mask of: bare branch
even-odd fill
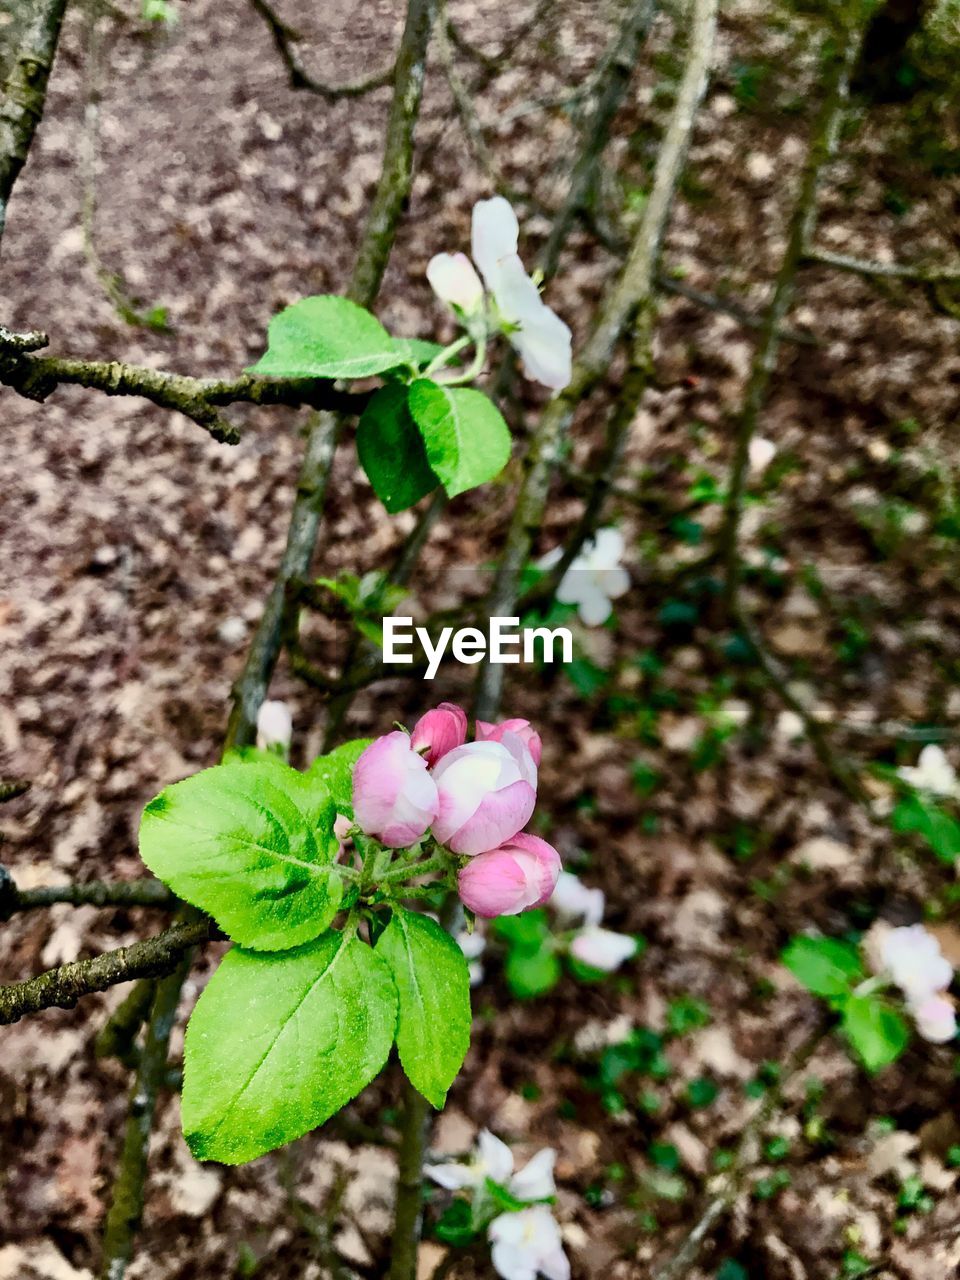
[[[39,0],[27,21],[20,45],[8,74],[0,102],[0,238],[3,233],[10,196],[28,155],[35,131],[43,115],[47,86],[58,42],[67,0]]]
[[[960,264],[950,264],[943,266],[916,266],[867,260],[810,247],[803,252],[802,261],[809,264],[829,266],[840,270],[865,276],[928,284],[960,282]]]
[[[310,406],[360,414],[370,397],[365,393],[340,392],[332,381],[316,379],[267,379],[247,374],[234,379],[205,379],[113,361],[92,361],[30,354],[48,342],[44,334],[13,334],[0,327],[0,385],[8,386],[27,399],[44,402],[60,385],[71,384],[102,392],[109,396],[140,396],[163,408],[178,412],[195,422],[221,443],[236,444],[240,438],[239,431],[216,411],[219,406],[242,402],[260,405]]]
[[[25,794],[30,788],[31,784],[29,781],[17,779],[0,779],[0,803],[4,803]]]
[[[0,987],[0,1026],[15,1023],[25,1016],[52,1007],[73,1008],[81,997],[134,979],[167,974],[177,966],[184,951],[209,938],[214,927],[206,918],[188,923],[177,923],[155,937],[92,958],[64,965],[21,983]]]
[[[315,548],[331,465],[340,434],[340,422],[334,413],[322,413],[311,424],[284,553],[274,586],[268,598],[242,672],[233,690],[233,705],[226,736],[226,747],[246,744],[251,740],[258,710],[264,697],[280,652],[283,613],[288,583],[306,577]],[[399,52],[380,180],[371,207],[347,293],[350,300],[369,307],[378,292],[413,176],[413,134],[419,111],[428,45],[435,21],[437,0],[408,0],[407,15]]]
[[[786,244],[770,302],[754,355],[737,427],[723,519],[717,542],[724,568],[724,609],[728,614],[733,610],[741,573],[738,544],[740,516],[749,460],[749,448],[763,410],[779,351],[779,332],[792,300],[796,275],[815,225],[817,194],[822,170],[832,156],[848,96],[849,80],[861,43],[862,27],[850,26],[832,46],[833,51],[826,77],[823,100],[814,129],[787,232]]]
[[[570,384],[551,401],[542,414],[529,449],[524,476],[489,605],[491,616],[512,616],[517,598],[520,574],[530,554],[534,533],[540,527],[549,492],[550,482],[576,407],[605,375],[621,336],[633,328],[638,316],[650,305],[655,287],[655,270],[693,118],[702,94],[713,46],[718,0],[695,0],[691,17],[687,58],[678,103],[667,129],[676,154],[668,166],[657,166],[660,180],[651,193],[624,269],[608,290],[589,339],[574,366]],[[495,719],[501,695],[504,667],[488,662],[482,667],[475,711],[479,719]]]
[[[126,882],[91,881],[86,883],[66,884],[21,890],[15,887],[0,898],[0,921],[9,919],[13,914],[58,904],[131,907],[136,906],[172,907],[178,902],[175,896],[161,881],[148,877]]]
[[[288,73],[290,87],[295,90],[305,90],[331,101],[362,96],[392,83],[396,73],[396,64],[392,63],[382,71],[356,81],[337,85],[329,85],[319,81],[307,73],[292,47],[303,39],[302,35],[283,21],[272,7],[264,0],[250,0],[251,5],[267,25],[281,60]]]

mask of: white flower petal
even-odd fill
[[[457,1190],[476,1184],[476,1175],[474,1169],[470,1166],[462,1164],[447,1164],[443,1165],[428,1165],[424,1166],[424,1174],[440,1186],[448,1190]]]
[[[553,1173],[556,1157],[555,1149],[547,1148],[537,1153],[511,1180],[509,1189],[518,1198],[524,1200],[541,1200],[555,1195],[556,1191]]]
[[[561,1247],[558,1248],[541,1257],[538,1269],[548,1280],[569,1280],[571,1272],[569,1260]]]
[[[483,286],[472,263],[463,253],[441,253],[431,258],[426,271],[427,278],[436,295],[445,303],[458,306],[467,314],[474,312],[482,305],[484,294]]]
[[[579,615],[582,622],[587,626],[600,626],[611,616],[612,608],[610,599],[592,583],[586,588],[582,589],[579,607]]]
[[[491,1250],[491,1259],[497,1274],[505,1280],[536,1280],[536,1263],[527,1251],[520,1246],[501,1241],[494,1241]]]
[[[520,356],[527,376],[554,390],[562,390],[570,382],[572,374],[572,333],[568,326],[548,307],[541,303],[539,310],[521,318],[519,331],[510,335],[510,339]]]
[[[485,1175],[495,1182],[505,1186],[513,1173],[514,1161],[510,1148],[488,1130],[484,1129],[479,1133],[477,1145],[479,1161]]]
[[[625,569],[619,567],[601,570],[594,575],[600,587],[610,600],[621,598],[630,590],[631,583],[629,575]]]
[[[604,972],[612,972],[628,959],[635,954],[637,947],[636,940],[631,936],[593,926],[581,930],[573,939],[570,945],[570,953],[583,964]]]
[[[472,217],[472,256],[489,288],[494,292],[494,280],[501,260],[517,254],[519,229],[517,218],[508,201],[499,195],[491,199],[478,202],[474,205]]]
[[[611,568],[617,567],[623,556],[625,548],[625,541],[621,530],[614,525],[598,530],[592,541],[590,549],[598,567]]]

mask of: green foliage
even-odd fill
[[[327,790],[338,813],[352,819],[353,815],[352,800],[352,776],[355,765],[360,756],[373,739],[354,739],[341,745],[325,755],[317,756],[306,771],[306,777],[322,786]]]
[[[784,952],[781,958],[797,979],[813,994],[828,998],[848,996],[852,986],[863,978],[863,970],[858,951],[853,945],[833,939],[801,936],[793,939]]]
[[[408,404],[409,410],[421,433],[430,467],[443,485],[448,496],[452,498],[493,478],[503,469],[510,457],[511,441],[509,429],[500,412],[483,393],[469,388],[442,386],[427,379],[419,379],[410,385]]]
[[[953,864],[960,855],[960,824],[942,809],[930,795],[916,790],[899,801],[893,810],[890,818],[892,829],[901,834],[915,834],[925,841],[935,855],[943,862]]]
[[[391,921],[376,944],[376,954],[384,960],[392,975],[400,1003],[396,1039],[402,1067],[413,1085],[439,1110],[443,1105],[447,1091],[460,1069],[469,1046],[471,1018],[468,968],[464,955],[452,938],[430,918],[394,905]]]
[[[260,376],[284,378],[311,377],[329,379],[359,379],[387,371],[408,362],[407,348],[397,343],[373,315],[347,299],[332,295],[323,295],[303,299],[279,312],[269,323],[267,352],[249,371]]]
[[[140,852],[145,864],[183,899],[209,913],[235,941],[266,951],[293,947],[310,940],[328,928],[339,906],[343,884],[331,867],[339,845],[332,831],[336,808],[327,790],[276,759],[273,763],[228,763],[206,770],[164,790],[145,808],[140,829]]]
[[[710,1008],[705,1002],[688,994],[673,998],[669,1003],[666,1017],[668,1033],[673,1036],[681,1036],[707,1025],[711,1019]]]
[[[236,948],[230,951],[202,994],[187,1029],[182,1107],[184,1132],[196,1158],[232,1164],[245,1162],[296,1138],[325,1121],[364,1088],[385,1064],[394,1035],[397,1017],[397,995],[385,961],[352,933],[330,932],[317,941],[285,954],[260,954]]]
[[[826,999],[840,1015],[842,1032],[869,1072],[876,1072],[896,1060],[907,1046],[910,1036],[909,1027],[904,1019],[865,978],[857,949],[851,944],[828,938],[796,937],[785,950],[781,958],[797,979],[811,992]]]
[[[378,571],[369,571],[361,577],[351,573],[343,573],[334,579],[321,577],[316,580],[316,585],[325,588],[342,603],[350,614],[355,628],[379,648],[383,647],[383,618],[392,613],[407,594],[405,589],[390,583],[385,573]]]
[[[555,952],[546,912],[540,908],[512,916],[502,916],[492,922],[493,933],[507,945],[505,976],[512,995],[522,999],[545,994],[555,986],[561,977],[561,964]]]
[[[893,1062],[902,1054],[910,1039],[909,1027],[902,1016],[876,995],[853,995],[845,1002],[842,1014],[842,1030],[870,1072],[876,1072]]]
[[[168,0],[142,0],[141,15],[145,21],[170,26],[176,25],[180,17],[174,5]]]
[[[408,389],[400,383],[391,383],[378,391],[371,400],[360,419],[357,431],[357,449],[359,458],[374,490],[388,512],[393,514],[411,507],[437,486],[438,478],[431,468],[424,443],[408,408]]]

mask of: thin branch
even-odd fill
[[[330,101],[358,97],[393,83],[396,72],[396,63],[391,63],[387,68],[368,77],[338,85],[331,85],[318,81],[307,72],[298,58],[293,46],[302,40],[302,35],[283,21],[266,0],[250,0],[252,7],[267,25],[280,58],[287,72],[290,86],[293,90],[302,90],[313,93]]]
[[[679,296],[707,310],[729,315],[745,328],[753,330],[763,330],[765,317],[756,315],[735,299],[704,292],[661,273],[657,276],[657,286],[665,292]],[[819,346],[819,340],[814,334],[782,325],[777,332],[779,341],[808,346]]]
[[[140,1052],[135,1040],[141,1027],[150,1014],[156,990],[156,979],[141,979],[136,982],[98,1033],[94,1042],[94,1051],[97,1058],[115,1057],[125,1065],[135,1068],[140,1061]]]
[[[152,1125],[159,1091],[167,1083],[169,1042],[183,984],[192,959],[192,950],[180,952],[175,969],[157,983],[143,1047],[131,1091],[119,1170],[114,1182],[111,1204],[106,1218],[101,1275],[102,1280],[121,1280],[133,1253],[134,1240],[142,1218],[150,1132]]]
[[[403,1087],[404,1104],[401,1125],[401,1141],[399,1151],[395,1217],[388,1280],[415,1280],[417,1272],[417,1256],[422,1224],[423,1204],[423,1165],[426,1151],[430,1121],[430,1108],[426,1100],[404,1076]]]
[[[241,402],[259,405],[307,406],[360,414],[369,398],[367,394],[340,391],[333,382],[319,379],[267,379],[247,374],[234,379],[205,379],[113,361],[91,361],[31,354],[47,342],[45,334],[16,334],[0,329],[0,385],[8,386],[27,399],[43,402],[61,385],[76,385],[112,396],[138,396],[188,417],[222,443],[236,444],[241,433],[217,412],[217,407]]]
[[[603,379],[622,335],[632,329],[639,314],[650,305],[655,285],[654,273],[671,205],[683,150],[681,144],[672,186],[667,180],[669,173],[661,169],[662,181],[651,194],[624,269],[608,291],[588,341],[575,364],[570,384],[551,401],[543,412],[529,448],[524,475],[490,601],[491,616],[512,616],[517,598],[520,575],[530,553],[534,535],[541,525],[553,472],[563,447],[565,435],[579,402]],[[685,107],[694,114],[701,95],[713,46],[718,0],[695,0],[692,10],[687,58],[681,93]],[[495,719],[500,700],[504,667],[487,662],[482,668],[475,711],[479,719]],[[678,142],[690,131],[675,112],[669,127]]]
[[[802,720],[806,734],[818,759],[826,771],[849,797],[873,815],[873,806],[868,793],[862,785],[857,771],[847,759],[835,751],[831,744],[827,728],[814,716],[809,708],[790,689],[790,676],[767,650],[760,635],[747,615],[735,603],[734,620],[750,645],[757,663],[773,689],[787,707]]]
[[[849,81],[862,39],[862,26],[853,26],[841,32],[830,32],[837,38],[826,76],[823,100],[814,128],[797,195],[787,230],[786,245],[754,357],[738,421],[723,518],[717,541],[724,569],[723,607],[726,614],[733,612],[741,571],[738,543],[741,509],[749,462],[749,447],[760,420],[779,352],[779,331],[792,300],[796,275],[816,223],[818,187],[822,171],[833,154],[848,96]]]
[[[242,672],[232,694],[233,704],[226,735],[226,747],[248,744],[252,738],[258,710],[263,700],[280,652],[283,614],[288,582],[307,577],[314,551],[326,495],[327,483],[342,424],[332,412],[318,415],[311,424],[283,556],[274,585],[268,598]],[[408,0],[407,15],[399,52],[380,180],[371,207],[347,294],[352,301],[368,307],[376,297],[391,252],[399,220],[413,180],[413,134],[419,111],[428,45],[435,20],[437,0]]]
[[[14,888],[12,893],[0,900],[0,921],[8,919],[15,913],[59,904],[105,906],[142,906],[173,907],[178,899],[157,879],[147,878],[126,882],[94,881],[76,884],[66,884],[22,890]]]
[[[0,103],[0,239],[5,226],[7,208],[15,184],[26,161],[35,132],[43,115],[48,81],[56,51],[67,0],[38,0],[26,24],[19,47],[3,87]]]
[[[769,1089],[762,1102],[743,1130],[732,1165],[725,1177],[720,1190],[711,1197],[697,1222],[684,1238],[675,1253],[653,1273],[652,1280],[681,1280],[694,1266],[704,1245],[717,1225],[728,1213],[743,1188],[745,1177],[755,1159],[751,1154],[759,1136],[783,1103],[783,1088],[809,1061],[829,1028],[822,1023],[806,1038],[790,1058],[776,1086]]]
[[[943,266],[927,266],[880,262],[862,259],[809,246],[802,254],[802,263],[829,266],[839,270],[869,277],[896,279],[925,284],[960,282],[960,264],[950,264]]]
[[[706,84],[713,37],[712,25],[692,35],[690,50],[670,118],[659,148],[652,188],[637,232],[640,243],[655,247],[643,256],[633,287],[641,299],[634,318],[630,364],[613,411],[608,419],[604,449],[581,517],[566,545],[561,559],[548,576],[546,588],[551,598],[585,543],[596,530],[620,469],[627,441],[642,398],[653,374],[653,320],[659,249],[688,151],[690,140]]]
[[[211,936],[213,925],[208,919],[187,923],[177,923],[159,935],[90,959],[69,963],[20,983],[0,987],[0,1026],[15,1023],[25,1016],[52,1007],[73,1008],[82,997],[134,979],[166,974],[176,967],[184,951]]]

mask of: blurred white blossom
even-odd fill
[[[484,972],[480,959],[486,948],[486,938],[476,927],[472,933],[463,930],[457,934],[455,939],[462,952],[467,960],[471,986],[476,986],[483,980]]]
[[[258,712],[256,746],[262,750],[273,750],[280,749],[284,754],[289,747],[292,736],[292,715],[289,707],[284,701],[268,700],[262,703]]]
[[[467,1162],[424,1166],[426,1175],[439,1185],[449,1190],[471,1189],[475,1191],[483,1189],[488,1179],[508,1189],[518,1200],[531,1201],[552,1197],[556,1190],[553,1175],[556,1153],[552,1148],[546,1148],[537,1153],[520,1172],[514,1174],[514,1159],[510,1148],[488,1130],[484,1129],[479,1134],[475,1150]]]
[[[581,620],[587,626],[598,626],[605,622],[612,613],[612,601],[624,595],[630,588],[630,578],[621,563],[625,547],[623,535],[618,528],[610,527],[598,531],[592,539],[588,540],[561,580],[555,596],[562,603],[576,606]],[[550,569],[561,561],[563,554],[562,548],[555,548],[539,561],[538,568]]]
[[[560,1230],[550,1210],[545,1206],[535,1206],[518,1212],[502,1214],[493,1220],[488,1229],[488,1237],[491,1243],[491,1256],[495,1271],[505,1280],[534,1280],[538,1274],[550,1280],[569,1280],[570,1265],[562,1246]]]
[[[750,441],[748,448],[748,462],[750,472],[755,475],[760,475],[765,471],[777,453],[776,445],[769,439],[759,436],[754,436]]]
[[[921,750],[917,766],[903,766],[898,771],[900,777],[915,788],[942,797],[957,797],[960,790],[956,773],[942,749],[934,744],[929,744]]]
[[[605,908],[605,895],[601,889],[588,887],[574,874],[565,871],[560,873],[556,886],[548,904],[557,911],[560,916],[573,920],[581,920],[588,925],[600,925]]]
[[[603,972],[613,972],[636,953],[637,943],[634,937],[595,926],[590,926],[577,933],[570,943],[570,954],[583,964]]]

